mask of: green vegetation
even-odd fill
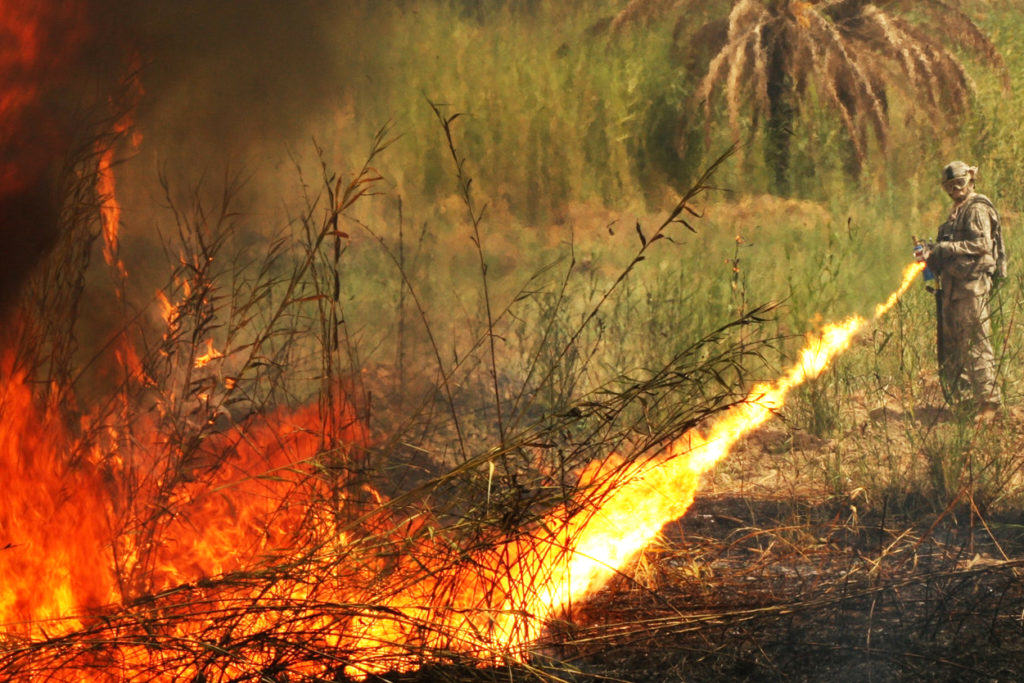
[[[623,18],[621,3],[496,3],[469,10],[461,3],[437,1],[379,11],[388,33],[366,59],[382,77],[352,91],[358,124],[393,117],[398,138],[379,166],[402,197],[405,221],[418,227],[413,270],[441,338],[484,337],[478,257],[441,132],[428,100],[461,117],[452,124],[478,206],[486,207],[479,229],[492,302],[513,302],[525,290],[533,294],[508,310],[517,323],[497,334],[496,354],[513,387],[546,344],[565,339],[579,319],[629,264],[640,245],[634,222],[649,231],[674,203],[674,195],[734,139],[725,103],[706,109],[693,98],[715,49],[701,31],[727,15],[729,3],[691,3],[681,21],[664,7]],[[897,89],[887,93],[886,149],[859,148],[866,160],[859,178],[850,176],[850,131],[833,110],[808,98],[791,124],[791,196],[775,197],[772,160],[759,154],[765,130],[741,131],[739,151],[714,176],[715,191],[697,202],[696,234],[674,224],[608,299],[571,356],[552,357],[548,385],[536,388],[541,412],[639,371],[658,369],[699,336],[763,303],[779,302],[766,325],[738,330],[736,340],[775,339],[757,349],[767,364],[747,369],[766,379],[786,362],[806,332],[853,313],[866,314],[894,288],[909,256],[910,234],[933,235],[948,202],[934,178],[950,158],[968,158],[981,166],[981,187],[1006,215],[1008,246],[1014,255],[1023,246],[1014,227],[1024,181],[1020,95],[1024,56],[1018,53],[1021,10],[1010,2],[990,2],[970,15],[1006,61],[1005,75],[991,52],[954,49],[934,60],[959,60],[973,79],[976,93],[969,101],[958,91],[946,118],[909,116],[918,105]],[[875,503],[890,495],[929,500],[941,508],[967,465],[957,452],[977,452],[974,426],[929,425],[910,419],[915,410],[935,405],[932,297],[916,285],[901,304],[823,379],[802,391],[784,415],[786,428],[828,440],[803,471],[827,472],[820,483],[831,490],[869,488]],[[1020,327],[1016,319],[1022,281],[1015,276],[1000,290],[997,328],[1008,400],[1018,402]],[[1008,429],[1003,444],[985,442],[1004,480],[973,477],[972,485],[994,488],[986,496],[1010,504],[1022,491],[1013,464],[1014,440]],[[385,263],[375,263],[381,301],[366,290],[362,266],[349,269],[350,307],[378,311],[399,294]],[[377,236],[395,243],[395,213],[377,214]],[[387,347],[394,327],[372,333],[375,348]],[[565,317],[547,328],[535,323],[557,310]],[[941,81],[926,97],[942,98]],[[371,246],[356,258],[374,260]]]

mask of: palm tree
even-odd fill
[[[967,111],[975,86],[962,60],[950,48],[951,44],[969,49],[1002,74],[1005,88],[1007,81],[1004,63],[991,41],[957,5],[944,0],[735,0],[726,15],[706,24],[694,35],[718,39],[704,73],[696,88],[694,99],[703,105],[706,120],[709,124],[716,94],[724,95],[730,125],[738,138],[742,111],[750,116],[752,130],[763,129],[765,137],[764,155],[778,193],[788,193],[792,130],[802,103],[813,93],[837,113],[849,139],[848,169],[859,174],[873,136],[884,150],[889,132],[888,104],[890,91],[899,91],[912,99],[933,125],[948,124],[951,115],[958,118]],[[611,24],[618,29],[638,16],[648,21],[655,16],[679,11],[676,33],[681,34],[696,3],[660,0],[631,0]]]

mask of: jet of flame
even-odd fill
[[[579,529],[565,528],[554,545],[564,554],[562,576],[542,591],[526,610],[541,620],[581,599],[605,583],[623,564],[651,541],[664,525],[681,517],[690,506],[700,477],[725,457],[736,442],[771,418],[784,404],[789,391],[824,372],[835,357],[847,349],[856,335],[867,322],[856,314],[841,323],[826,326],[820,334],[809,337],[798,361],[776,382],[754,385],[744,401],[727,410],[706,434],[694,429],[674,441],[652,465],[645,465],[627,484],[617,486]],[[924,267],[916,263],[907,267],[899,288],[875,312],[875,320],[889,312]]]
[[[461,586],[442,592],[435,576],[385,603],[405,616],[405,620],[382,619],[377,612],[357,622],[364,628],[356,649],[365,655],[345,672],[354,677],[409,667],[408,644],[413,625],[426,620],[438,627],[423,646],[468,651],[486,661],[498,661],[504,656],[522,660],[548,620],[600,588],[659,533],[664,525],[683,516],[692,503],[701,476],[727,455],[734,443],[770,419],[783,405],[790,390],[820,375],[837,355],[846,350],[867,321],[855,315],[808,338],[797,362],[777,381],[755,385],[744,400],[723,413],[706,434],[694,429],[670,444],[659,457],[646,464],[634,465],[622,476],[598,478],[598,489],[586,492],[589,499],[602,501],[567,519],[566,509],[555,510],[539,527],[545,531],[527,538],[516,538],[474,557],[471,565],[478,568],[473,576],[460,575]],[[900,287],[875,309],[875,320],[887,313],[911,285],[924,266],[916,262],[905,269]],[[451,603],[441,606],[432,597],[441,593]]]

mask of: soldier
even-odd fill
[[[940,377],[947,400],[954,405],[963,404],[967,387],[973,391],[973,406],[981,417],[992,418],[1001,406],[1001,393],[995,377],[996,364],[991,341],[989,299],[994,279],[1005,277],[1005,257],[998,214],[989,198],[975,192],[977,168],[955,160],[943,169],[942,186],[954,203],[946,221],[940,226],[936,243],[927,255],[927,265],[941,280],[939,334],[941,338]]]

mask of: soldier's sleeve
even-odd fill
[[[966,218],[964,239],[940,242],[936,244],[933,251],[940,263],[952,257],[961,256],[983,257],[992,253],[992,243],[991,226],[994,219],[994,213],[991,208],[980,202],[976,202],[964,209],[969,212]]]

